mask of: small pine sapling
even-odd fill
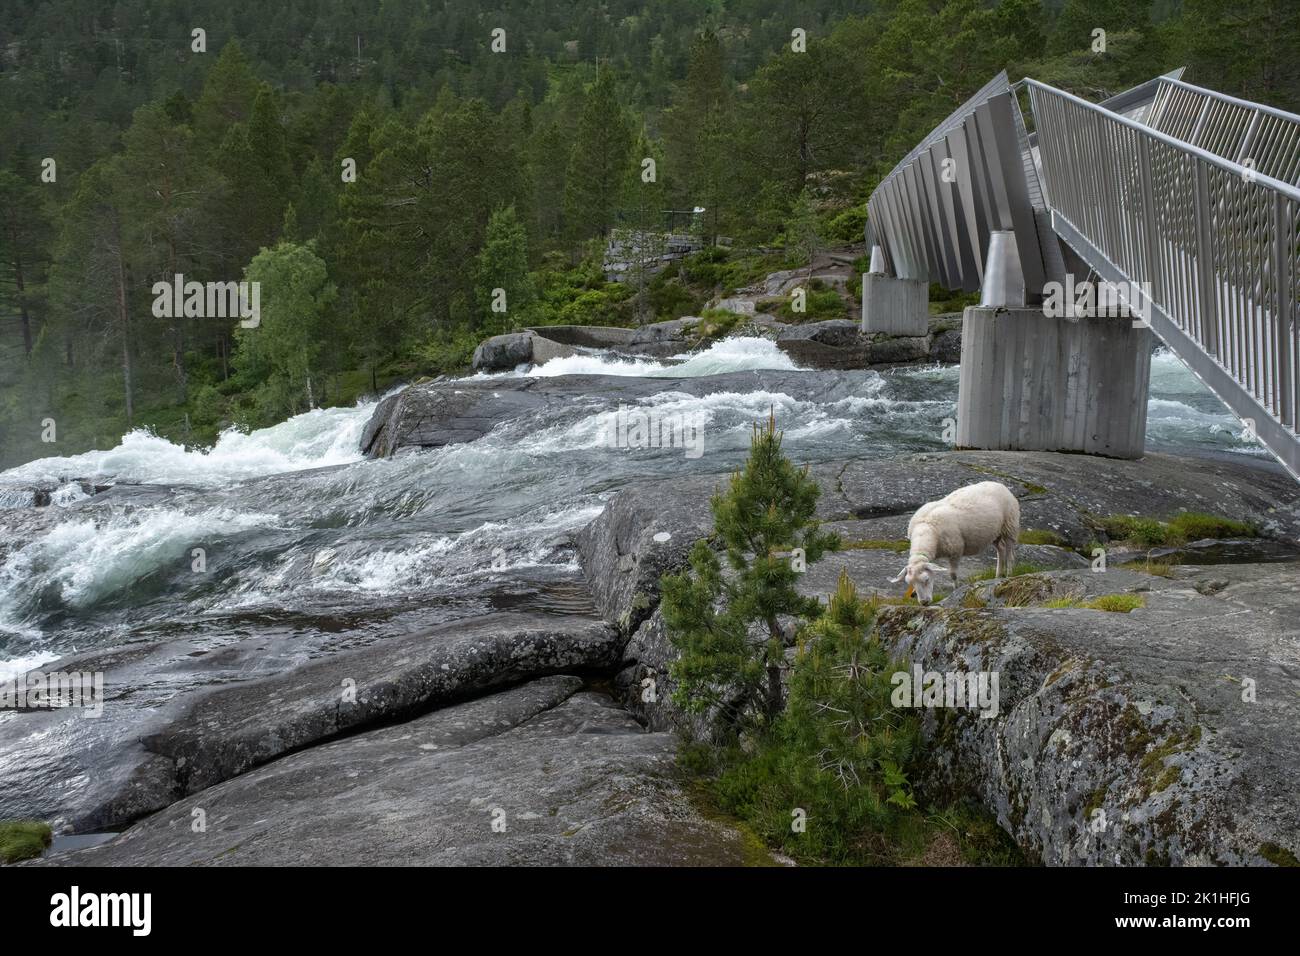
[[[732,475],[728,490],[711,498],[716,538],[724,547],[729,574],[706,540],[697,541],[689,556],[689,567],[680,574],[664,576],[662,609],[670,638],[681,654],[671,671],[678,685],[673,699],[686,710],[701,713],[715,710],[726,730],[737,733],[744,722],[755,719],[769,727],[783,708],[782,670],[785,666],[785,649],[795,630],[783,628],[782,617],[799,623],[816,617],[823,611],[816,598],[802,596],[795,587],[800,573],[840,544],[837,534],[823,532],[814,516],[820,489],[806,468],[796,468],[784,454],[773,414],[764,426],[755,425],[750,455],[743,469]]]

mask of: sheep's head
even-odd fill
[[[941,566],[924,560],[909,562],[895,578],[891,579],[891,584],[906,580],[909,591],[914,591],[920,604],[929,604],[933,597],[934,576],[945,571]]]

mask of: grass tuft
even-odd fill
[[[1115,515],[1101,519],[1100,525],[1109,539],[1145,548],[1176,546],[1195,540],[1255,537],[1258,533],[1256,528],[1248,523],[1206,513],[1184,512],[1166,522],[1151,518],[1128,515]]]
[[[1052,569],[1029,563],[1016,563],[1011,573],[1012,577],[1028,574],[1040,573]],[[996,576],[996,566],[976,573],[966,580],[973,582],[991,580]]]
[[[899,553],[908,552],[910,548],[910,542],[906,539],[866,539],[862,540],[849,540],[842,543],[842,550],[887,550]]]
[[[1048,530],[1034,529],[1028,529],[1021,532],[1019,536],[1019,543],[1026,545],[1046,545],[1060,547],[1066,547],[1064,539],[1054,532]]]
[[[1061,597],[1044,602],[1041,607],[1049,609],[1089,609],[1117,613],[1127,613],[1146,605],[1142,595],[1129,593],[1117,593],[1115,594],[1103,595],[1088,601],[1073,597]]]
[[[50,846],[52,839],[52,829],[44,822],[26,820],[0,821],[0,863],[10,864],[40,856]]]

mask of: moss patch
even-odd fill
[[[1137,608],[1145,607],[1145,600],[1140,594],[1126,593],[1102,595],[1087,601],[1072,597],[1057,598],[1045,602],[1040,606],[1050,609],[1089,609],[1117,613],[1127,613]]]
[[[1053,588],[1051,580],[1035,575],[1014,576],[999,582],[993,589],[994,596],[1009,607],[1025,607],[1045,599],[1052,593]]]
[[[1270,862],[1281,867],[1300,867],[1300,859],[1291,851],[1275,843],[1267,842],[1260,846],[1258,851],[1260,855]]]
[[[1039,529],[1027,529],[1022,531],[1019,536],[1019,543],[1026,545],[1046,545],[1058,547],[1066,547],[1066,542],[1057,534],[1049,530]]]
[[[1180,778],[1181,770],[1177,767],[1168,767],[1163,764],[1165,760],[1177,754],[1189,751],[1200,741],[1202,732],[1200,725],[1194,725],[1189,732],[1172,734],[1163,743],[1147,752],[1140,760],[1139,767],[1150,783],[1148,794],[1158,793],[1173,785]]]
[[[1184,512],[1167,521],[1142,516],[1117,515],[1101,518],[1098,523],[1109,539],[1145,548],[1176,546],[1195,540],[1255,537],[1258,533],[1254,525],[1224,517],[1200,512]]]
[[[52,830],[47,824],[37,821],[25,820],[21,821],[0,821],[0,862],[8,864],[40,856],[50,846],[52,839]]]
[[[899,553],[908,552],[910,548],[910,542],[906,539],[867,539],[863,540],[844,540],[841,546],[843,550],[886,550]]]
[[[967,646],[977,643],[983,644],[1004,639],[1007,635],[1006,629],[992,613],[975,610],[960,610],[951,612],[947,616],[948,630]]]
[[[1009,576],[1016,576],[1040,573],[1052,569],[1029,563],[1016,563]],[[967,579],[972,582],[995,579],[996,567],[978,572]]]

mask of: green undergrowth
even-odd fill
[[[1044,572],[1052,569],[1030,563],[1023,563],[1017,562],[1010,573],[1011,577]],[[971,582],[985,581],[994,579],[996,574],[996,567],[991,567],[978,572],[970,576],[967,580]]]
[[[1166,521],[1142,516],[1116,515],[1100,518],[1097,523],[1099,527],[1111,541],[1145,548],[1178,546],[1193,541],[1207,539],[1250,538],[1258,535],[1257,527],[1249,523],[1211,514],[1185,511]]]
[[[1058,598],[1044,602],[1041,607],[1053,609],[1088,609],[1119,613],[1128,613],[1138,608],[1145,607],[1145,600],[1142,595],[1131,593],[1117,593],[1102,595],[1089,600],[1067,597]]]
[[[52,839],[52,829],[44,822],[26,820],[0,821],[0,863],[10,864],[40,856],[50,846]]]
[[[841,548],[845,550],[886,550],[899,553],[909,552],[911,542],[907,539],[864,539],[858,540],[842,541]]]
[[[1020,532],[1019,539],[1019,544],[1026,545],[1046,545],[1058,547],[1067,547],[1066,543],[1062,537],[1054,532],[1048,530],[1032,529],[1027,529]]]

